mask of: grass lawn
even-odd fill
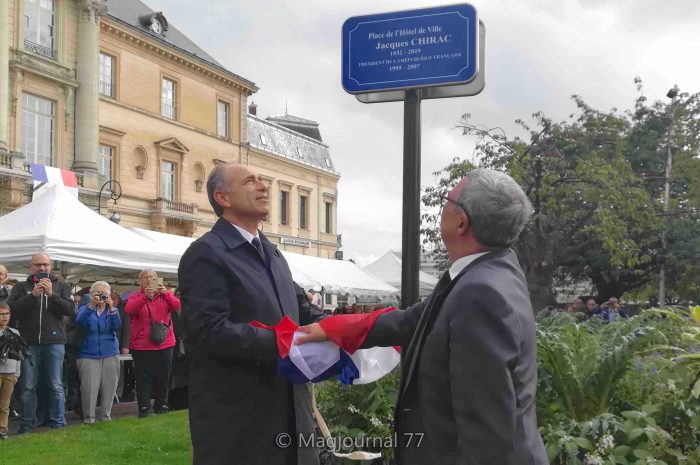
[[[0,465],[191,465],[192,457],[187,411],[180,411],[163,415],[152,415],[145,419],[126,418],[89,425],[77,425],[52,431],[12,437],[8,440],[0,442]]]

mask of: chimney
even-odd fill
[[[253,102],[251,102],[251,103],[248,107],[249,114],[256,116],[257,114],[257,105]]]

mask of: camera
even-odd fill
[[[98,292],[97,295],[100,301],[106,301],[109,297],[109,295],[107,293],[103,292]]]
[[[40,280],[41,279],[49,278],[49,273],[43,272],[41,272],[37,274],[37,276]]]

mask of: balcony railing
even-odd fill
[[[12,169],[12,156],[9,152],[7,153],[0,153],[0,167],[8,169]]]
[[[49,58],[54,59],[57,52],[51,48],[35,43],[25,39],[24,42],[24,46],[25,50],[31,53]]]
[[[99,81],[98,86],[98,90],[99,94],[110,98],[114,96],[113,91],[115,86],[111,83],[103,81]]]
[[[197,215],[198,209],[196,204],[192,204],[177,202],[162,198],[158,198],[153,203],[153,211],[157,214],[184,219],[194,219]]]

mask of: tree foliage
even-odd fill
[[[534,113],[532,125],[522,120],[515,121],[528,136],[510,138],[499,128],[491,129],[474,124],[468,114],[463,115],[457,125],[465,135],[474,137],[481,166],[506,171],[523,186],[534,207],[533,219],[514,246],[527,277],[535,309],[554,303],[553,288],[555,284],[591,279],[602,298],[622,295],[625,291],[642,287],[657,280],[659,267],[665,258],[670,293],[682,298],[699,298],[697,279],[700,255],[700,161],[697,157],[700,146],[700,95],[681,94],[674,105],[656,102],[650,105],[643,96],[638,98],[633,110],[603,112],[592,108],[579,96],[573,97],[577,110],[567,121],[555,122],[542,113]],[[442,203],[442,196],[473,166],[467,161],[456,159],[444,169],[435,173],[440,179],[437,186],[426,189],[423,196],[424,206],[430,208]],[[423,217],[423,240],[425,247],[440,250],[436,213],[425,213]],[[671,200],[668,213],[663,209],[663,188],[667,148],[670,144],[674,151],[674,165],[671,178]],[[661,253],[660,236],[665,227],[669,243],[664,257]]]

